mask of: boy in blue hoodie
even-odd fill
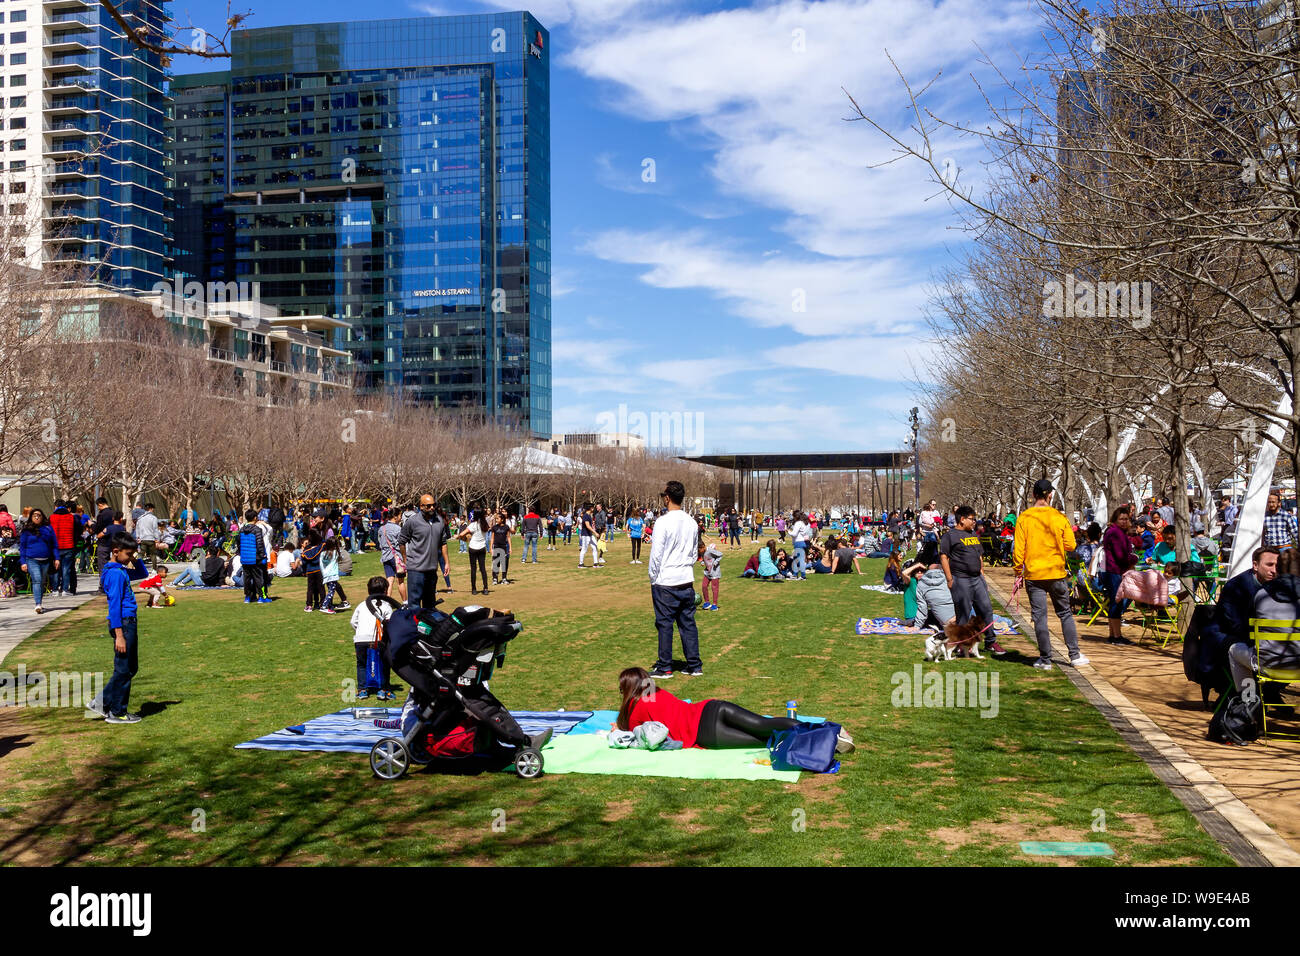
[[[137,604],[131,587],[132,569],[139,571],[138,576],[143,577],[143,564],[134,560],[138,544],[130,534],[122,532],[115,535],[111,542],[110,560],[101,571],[101,588],[107,596],[109,631],[114,640],[114,671],[102,694],[102,711],[108,724],[130,724],[140,722],[141,716],[127,711],[132,681],[138,670]]]
[[[244,603],[271,603],[270,598],[263,593],[263,572],[268,560],[265,539],[262,529],[257,523],[258,519],[256,511],[249,509],[245,515],[246,524],[239,528],[237,537],[238,549],[243,575]]]

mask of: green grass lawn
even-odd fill
[[[815,576],[803,583],[765,584],[737,578],[749,546],[725,559],[720,611],[699,614],[705,677],[675,677],[667,686],[680,697],[725,697],[760,712],[781,713],[786,699],[845,724],[859,744],[837,775],[805,775],[795,784],[566,774],[525,782],[508,773],[463,777],[418,773],[391,784],[372,779],[365,755],[235,751],[234,744],[342,707],[343,682],[354,675],[348,615],[304,614],[302,579],[274,583],[275,604],[244,606],[239,591],[181,593],[174,608],[141,612],[141,669],[131,703],[147,717],[139,726],[110,726],[69,709],[0,709],[0,861],[25,863],[168,864],[387,863],[865,865],[917,864],[1054,865],[1019,853],[1020,840],[1105,840],[1115,848],[1114,860],[1082,859],[1081,865],[1152,864],[1228,865],[1232,862],[1061,674],[1034,672],[1026,655],[925,667],[997,672],[999,713],[989,720],[972,708],[904,708],[891,705],[892,676],[922,661],[919,639],[854,635],[856,617],[899,614],[901,599],[857,587],[881,579],[882,561],[865,561],[863,578]],[[575,545],[513,572],[519,584],[494,590],[490,602],[513,609],[526,626],[492,683],[495,694],[515,710],[617,708],[617,673],[626,666],[653,664],[656,643],[644,565],[629,566],[624,538],[613,544],[606,569],[577,571]],[[102,600],[56,621],[9,655],[7,671],[112,671]],[[360,559],[346,586],[354,603],[379,562],[373,553]],[[446,606],[469,602],[466,562],[453,553],[454,593]],[[1106,832],[1093,832],[1097,809],[1104,812]]]

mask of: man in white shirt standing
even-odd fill
[[[648,567],[658,638],[658,659],[650,674],[654,679],[672,678],[673,626],[675,622],[680,633],[685,659],[687,676],[701,676],[703,672],[695,614],[694,566],[698,557],[698,525],[681,507],[684,499],[684,486],[679,481],[669,481],[661,495],[668,510],[655,521]]]

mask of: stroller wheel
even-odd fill
[[[523,748],[516,753],[515,760],[515,772],[521,779],[532,779],[541,775],[544,764],[542,755],[536,750],[529,748]]]
[[[370,764],[375,776],[387,780],[400,779],[410,767],[410,755],[402,738],[388,737],[377,741],[372,747],[370,754]]]

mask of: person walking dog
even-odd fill
[[[1048,503],[1055,488],[1048,479],[1039,479],[1033,487],[1034,505],[1021,513],[1016,523],[1013,550],[1013,564],[1017,572],[1023,575],[1026,591],[1029,597],[1039,656],[1033,667],[1042,670],[1052,670],[1050,635],[1047,620],[1047,606],[1049,599],[1059,619],[1072,665],[1088,664],[1089,660],[1079,649],[1076,626],[1070,606],[1070,589],[1067,578],[1066,554],[1074,550],[1076,543],[1069,521]]]

